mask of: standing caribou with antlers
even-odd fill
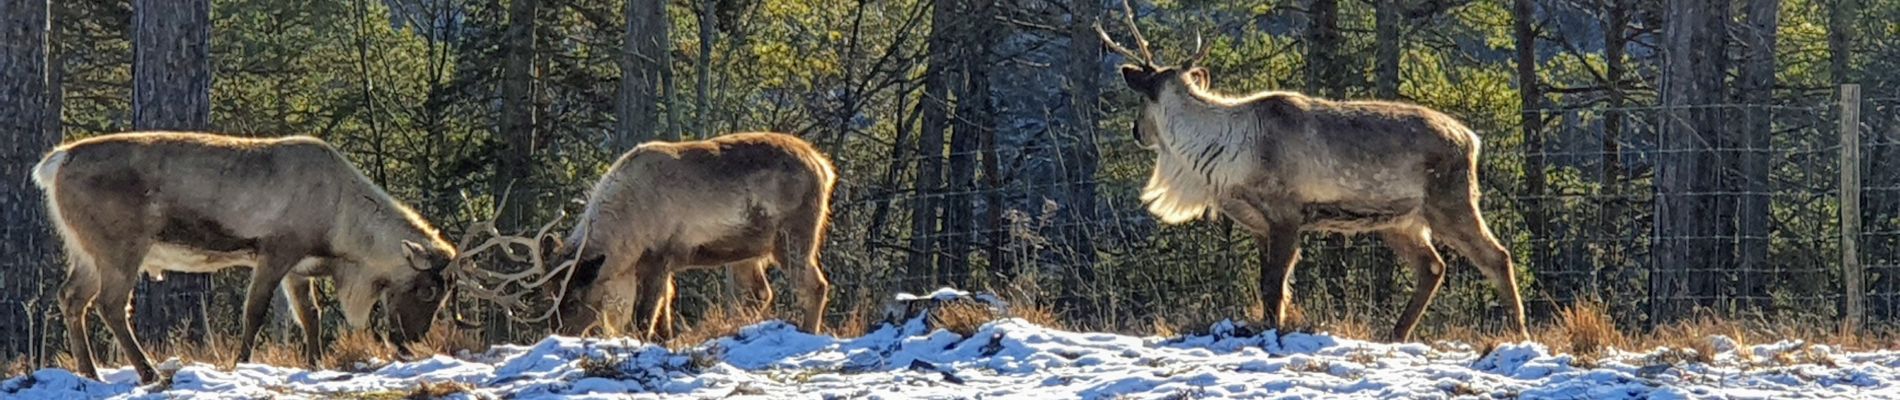
[[[445,272],[457,254],[426,221],[371,182],[332,146],[312,137],[250,139],[198,133],[140,132],[99,136],[62,145],[47,154],[34,170],[34,181],[45,191],[50,216],[64,242],[71,269],[60,298],[71,351],[82,375],[97,378],[92,349],[85,326],[88,311],[94,303],[144,383],[158,378],[127,320],[134,288],[141,272],[159,280],[166,271],[207,273],[233,267],[253,268],[243,308],[241,346],[235,362],[249,361],[257,334],[280,282],[305,337],[305,357],[314,365],[321,355],[312,277],[333,277],[348,325],[364,329],[380,296],[394,321],[387,337],[400,345],[423,337],[450,288]]]
[[[766,273],[769,265],[780,264],[798,289],[801,315],[797,326],[808,332],[822,332],[821,319],[830,288],[817,259],[828,216],[830,194],[838,176],[829,160],[808,142],[788,134],[759,132],[732,134],[699,141],[645,143],[621,156],[593,187],[579,222],[553,253],[562,263],[551,269],[542,265],[541,250],[551,223],[535,237],[503,236],[483,227],[492,237],[469,252],[501,245],[511,257],[534,264],[526,270],[511,274],[484,273],[499,284],[466,288],[473,297],[495,301],[512,310],[525,307],[521,292],[506,293],[508,287],[534,288],[565,276],[556,297],[557,307],[541,314],[517,319],[530,323],[553,316],[558,334],[576,335],[630,313],[636,337],[663,340],[673,335],[669,308],[674,293],[673,274],[680,271],[725,265],[729,275],[747,295],[746,304],[762,311],[773,301]],[[516,255],[515,249],[525,249],[526,256]]]
[[[1095,28],[1106,46],[1136,63],[1119,68],[1127,86],[1140,94],[1141,104],[1134,131],[1137,142],[1157,155],[1155,169],[1140,196],[1150,213],[1169,224],[1222,213],[1252,233],[1261,251],[1260,290],[1268,327],[1280,327],[1289,298],[1288,280],[1299,257],[1299,234],[1309,230],[1346,233],[1377,232],[1395,253],[1410,264],[1416,279],[1415,291],[1388,339],[1405,341],[1443,280],[1446,266],[1429,239],[1438,238],[1472,260],[1495,287],[1513,316],[1517,332],[1528,339],[1511,257],[1488,229],[1480,214],[1478,176],[1479,136],[1451,116],[1420,106],[1393,102],[1325,100],[1290,92],[1263,92],[1235,98],[1210,91],[1208,71],[1195,65],[1207,55],[1202,47],[1182,66],[1157,65],[1134,21],[1132,9],[1123,1],[1124,18],[1140,50],[1139,54],[1113,41],[1098,24]]]

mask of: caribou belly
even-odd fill
[[[255,252],[247,249],[230,251],[207,250],[174,243],[159,242],[152,245],[139,269],[144,274],[155,280],[163,280],[163,272],[211,273],[234,267],[255,268],[261,261]],[[321,275],[322,259],[315,257],[305,257],[294,266],[291,273],[299,275]]]

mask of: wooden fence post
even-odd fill
[[[1841,327],[1843,332],[1853,332],[1862,327],[1864,287],[1862,282],[1864,275],[1858,252],[1858,240],[1861,229],[1860,196],[1861,190],[1859,125],[1860,103],[1860,88],[1858,84],[1845,84],[1840,87],[1839,107],[1840,153],[1840,215],[1842,271],[1844,284],[1844,316]]]

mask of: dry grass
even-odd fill
[[[708,310],[696,320],[692,321],[692,326],[683,329],[666,343],[667,347],[676,350],[697,345],[715,339],[735,335],[743,328],[765,320],[767,316],[763,311],[734,304],[716,306]],[[676,317],[676,321],[685,321]]]
[[[328,369],[347,371],[357,371],[378,366],[384,362],[395,359],[393,350],[383,343],[373,334],[366,331],[344,330],[331,343],[324,356],[323,362]]]
[[[471,392],[472,388],[468,385],[463,383],[452,381],[442,381],[436,382],[422,381],[419,385],[402,398],[412,400],[428,400],[446,398],[458,394]]]
[[[13,358],[0,361],[0,377],[12,377],[25,375],[32,372],[36,369],[29,359],[24,357]]]
[[[1774,358],[1776,362],[1783,366],[1806,365],[1817,365],[1832,368],[1837,366],[1835,360],[1826,352],[1820,350],[1815,346],[1810,344],[1805,346],[1798,350],[1787,351],[1777,354]]]
[[[455,324],[444,321],[435,324],[421,341],[411,346],[414,352],[421,355],[434,354],[441,354],[453,356],[459,356],[466,353],[478,353],[484,351],[488,348],[488,344],[475,333],[458,329]]]
[[[626,378],[626,372],[620,368],[624,362],[623,358],[611,352],[595,355],[591,354],[578,359],[576,366],[588,377],[592,377],[612,379],[621,379]]]
[[[1585,300],[1559,311],[1554,332],[1546,336],[1557,336],[1556,340],[1537,338],[1543,342],[1556,348],[1559,343],[1551,343],[1560,340],[1568,346],[1562,346],[1570,353],[1583,357],[1594,357],[1609,349],[1626,346],[1626,339],[1611,317],[1599,302]]]
[[[1041,304],[1025,302],[1012,302],[1008,316],[1021,319],[1032,324],[1053,329],[1067,329],[1067,324],[1049,307]]]
[[[935,329],[944,329],[966,337],[974,335],[984,324],[996,320],[1000,317],[996,312],[986,305],[970,301],[957,300],[946,302],[929,312],[928,321],[929,326]]]
[[[847,313],[843,321],[831,327],[830,333],[837,337],[844,338],[860,337],[868,333],[881,317],[882,301],[872,297],[861,294]]]

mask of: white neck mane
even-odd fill
[[[1221,196],[1233,185],[1245,182],[1254,168],[1260,124],[1233,106],[1234,100],[1194,90],[1163,90],[1156,102],[1143,110],[1154,123],[1159,138],[1155,148],[1157,158],[1154,170],[1140,197],[1149,211],[1164,223],[1179,223],[1205,216],[1216,216]]]

